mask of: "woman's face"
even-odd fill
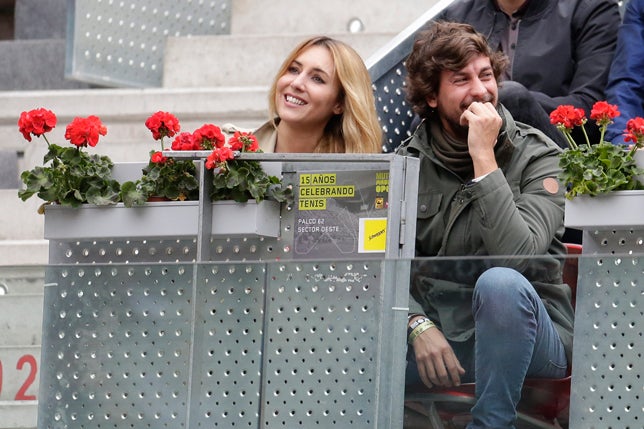
[[[334,63],[331,54],[325,46],[311,46],[300,53],[289,66],[286,71],[278,80],[276,86],[276,110],[281,121],[294,127],[300,127],[304,126],[314,129],[324,128],[331,117],[342,112],[343,108],[339,99],[340,85],[335,73]]]

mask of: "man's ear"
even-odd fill
[[[433,109],[435,109],[437,106],[437,98],[433,95],[431,95],[426,98],[427,105]]]

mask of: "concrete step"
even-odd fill
[[[234,35],[253,34],[273,35],[278,34],[336,34],[348,31],[349,25],[357,19],[362,23],[362,31],[367,33],[382,32],[399,32],[437,2],[437,0],[406,0],[402,2],[393,2],[389,0],[327,0],[319,2],[295,0],[272,0],[268,3],[264,0],[233,0],[232,4],[230,33]]]
[[[75,116],[98,115],[109,131],[93,150],[112,156],[115,162],[121,162],[145,159],[151,149],[155,148],[157,144],[144,124],[146,118],[158,110],[170,111],[181,121],[182,130],[191,131],[207,122],[218,124],[229,122],[238,123],[242,126],[255,126],[267,120],[267,83],[266,86],[241,87],[197,88],[112,89],[92,90],[30,91],[0,92],[0,97],[3,101],[0,105],[0,150],[24,152],[23,167],[42,162],[42,156],[46,150],[46,143],[35,137],[32,142],[27,142],[18,131],[17,122],[21,112],[41,107],[52,110],[58,116],[58,126],[47,135],[50,142],[62,145],[69,144],[64,138],[65,127]],[[133,141],[139,141],[140,148],[131,146]],[[29,152],[36,152],[35,159],[29,156]]]
[[[0,260],[3,265],[11,266],[30,265],[45,265],[48,261],[48,240],[42,239],[37,240],[27,239],[18,239],[14,240],[0,240]]]
[[[50,38],[64,39],[66,35],[67,11],[67,0],[49,0],[45,2],[41,0],[17,0],[15,3],[15,11],[14,15],[15,23],[15,39],[52,39]]]
[[[397,8],[393,14],[391,3],[386,1],[360,0],[349,2],[342,0],[330,0],[323,2],[302,2],[298,0],[274,0],[269,5],[259,0],[216,1],[218,7],[231,7],[229,30],[231,35],[245,35],[294,34],[338,34],[360,31],[365,34],[372,33],[397,33],[411,23],[416,17],[433,4],[436,0],[406,0],[404,8]],[[92,87],[88,83],[64,77],[67,44],[65,28],[70,13],[67,9],[69,2],[62,0],[49,0],[44,6],[42,0],[22,0],[15,3],[15,40],[0,43],[0,54],[7,66],[0,69],[0,90],[74,89]],[[256,59],[255,52],[262,53],[262,44],[258,44],[253,51],[241,50],[230,56],[213,58],[214,60],[229,59],[236,65],[244,65],[244,58]],[[137,16],[132,12],[114,4],[113,8],[114,18],[129,21]],[[186,68],[188,75],[198,72],[200,68]],[[100,41],[93,41],[99,51],[102,46]],[[83,58],[76,58],[74,63],[82,62]],[[175,63],[176,68],[184,68],[180,63]],[[104,31],[115,31],[105,26]],[[110,86],[110,78],[104,82]]]
[[[28,345],[33,346],[40,345],[42,341],[43,294],[17,294],[0,296],[0,330],[2,334],[0,337],[0,347],[6,347],[11,346],[15,347]]]
[[[0,189],[0,200],[7,211],[12,216],[7,216],[0,224],[0,247],[3,244],[10,247],[15,244],[14,240],[37,240],[43,238],[44,217],[37,213],[38,207],[43,203],[35,196],[24,202],[19,198],[17,189]],[[0,265],[15,265],[3,263]]]
[[[246,35],[234,35],[175,37],[168,38],[165,46],[164,61],[163,86],[168,88],[177,87],[212,87],[270,85],[280,65],[291,50],[301,41],[309,37],[313,33],[307,32],[300,34]],[[394,37],[395,33],[375,32],[351,34],[347,33],[330,34],[330,36],[346,42],[356,50],[361,56],[365,60]]]
[[[0,91],[19,90],[75,89],[82,88],[89,88],[88,84],[77,81],[65,79],[65,57],[66,43],[65,39],[43,39],[41,40],[22,40],[0,41],[0,56],[3,61],[3,65],[0,69]]]
[[[18,268],[27,265],[44,266],[48,261],[48,241],[43,238],[44,230],[44,216],[37,213],[38,208],[43,202],[35,196],[24,202],[18,197],[17,189],[0,189],[0,201],[4,208],[5,215],[0,223],[0,278],[0,289],[6,290],[6,293],[27,293],[27,291],[16,287],[13,279],[5,277],[5,270],[11,267]],[[40,292],[42,292],[42,286],[40,286]]]
[[[24,295],[37,294],[42,295],[44,288],[45,267],[39,266],[30,266],[20,265],[18,266],[0,267],[0,297],[4,297],[10,295]]]
[[[0,421],[0,429],[36,429],[37,423],[37,411],[38,405],[37,401],[23,401],[19,402],[15,401],[0,401],[0,415],[2,418]]]

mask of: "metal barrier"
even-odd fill
[[[68,21],[66,76],[87,82],[111,86],[139,87],[160,86],[162,80],[164,48],[166,37],[171,36],[230,34],[231,0],[201,1],[152,0],[126,1],[83,1],[69,0]]]
[[[68,236],[59,218],[50,241],[50,262],[46,281],[56,284],[45,289],[38,428],[155,427],[332,427],[393,428],[402,426],[405,331],[410,263],[400,258],[413,256],[418,172],[418,160],[392,155],[338,155],[320,156],[265,154],[249,158],[278,163],[285,181],[295,189],[295,201],[282,204],[277,236],[250,234],[212,235],[212,226],[219,219],[212,204],[202,198],[198,204],[151,203],[140,212],[123,207],[105,207],[108,214],[126,211],[132,222],[118,216],[122,231],[144,219],[162,220],[156,234],[141,237],[142,225],[113,239],[102,234],[105,214],[86,214],[91,208],[69,209]],[[173,235],[173,224],[198,220],[198,227]],[[350,191],[340,197],[328,197],[335,186]],[[202,189],[206,192],[208,173],[201,162]],[[89,237],[84,222],[94,221],[95,238]],[[66,212],[45,214],[46,224]],[[168,210],[148,217],[144,209]],[[321,187],[314,193],[309,184]]]
[[[579,262],[579,282],[576,307],[570,413],[570,429],[616,427],[632,428],[641,427],[644,410],[641,399],[644,386],[642,379],[644,368],[640,344],[644,329],[642,308],[644,293],[644,228],[624,229],[608,226],[583,230],[583,256]]]
[[[581,257],[579,263],[579,286],[577,296],[573,357],[570,415],[570,429],[601,428],[641,428],[643,411],[642,400],[644,365],[642,360],[641,343],[643,329],[642,306],[644,270],[641,249],[639,255],[610,255]]]

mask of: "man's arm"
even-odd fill
[[[626,8],[623,23],[619,31],[617,47],[610,71],[608,83],[606,91],[607,101],[618,106],[621,113],[608,128],[605,139],[616,144],[624,144],[623,133],[629,119],[640,116],[644,116],[644,0],[630,0]]]
[[[618,6],[616,1],[598,0],[591,1],[580,1],[578,8],[573,17],[571,32],[573,37],[574,52],[571,61],[575,61],[575,70],[569,85],[567,93],[552,97],[543,92],[530,91],[548,114],[558,106],[564,104],[569,104],[589,110],[596,101],[604,99],[607,80],[617,40],[617,30],[621,20]]]
[[[443,386],[447,387],[460,385],[460,378],[465,372],[449,344],[440,330],[430,322],[431,325],[419,326],[415,329],[421,329],[420,333],[417,335],[412,331],[409,336],[408,341],[414,350],[417,367],[421,379],[426,386],[430,388],[434,386]],[[421,315],[413,316],[409,321],[409,327],[412,327],[425,317]]]
[[[558,231],[563,228],[564,201],[563,190],[557,179],[558,171],[558,149],[553,146],[541,146],[537,141],[525,143],[540,149],[532,151],[530,155],[513,161],[520,164],[512,167],[521,170],[521,182],[510,184],[502,171],[496,170],[468,188],[472,195],[472,207],[478,214],[482,239],[488,255],[540,255],[546,253]]]

